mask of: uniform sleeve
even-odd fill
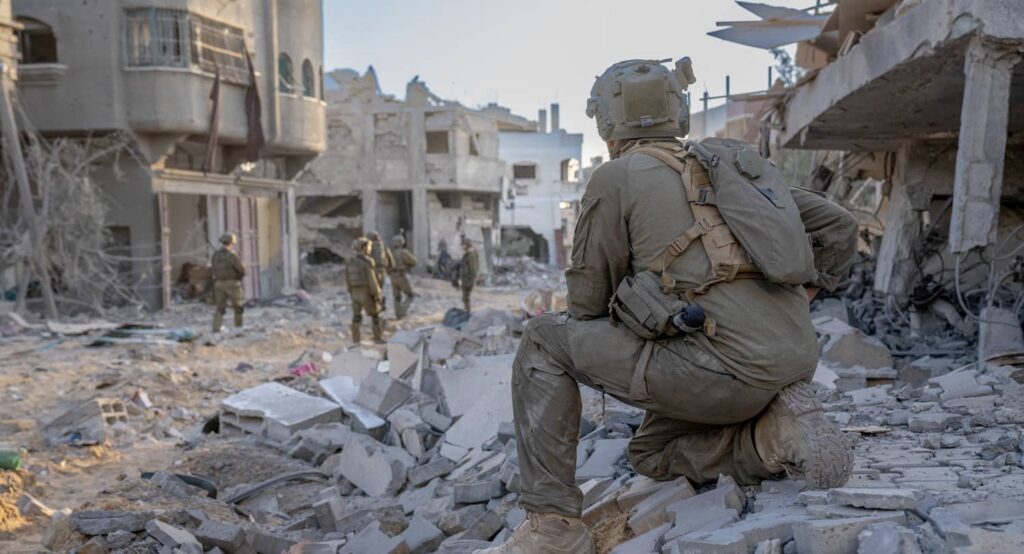
[[[385,269],[389,270],[395,268],[395,261],[393,253],[390,248],[385,248],[384,253],[384,263]]]
[[[806,231],[810,237],[818,277],[811,285],[831,291],[835,289],[847,275],[855,257],[858,237],[858,225],[856,219],[845,209],[814,192],[794,187],[791,192],[799,210]]]
[[[595,172],[581,200],[581,212],[575,229],[570,266],[566,271],[568,294],[567,302],[570,315],[581,320],[601,318],[608,316],[608,303],[620,281],[627,275],[630,252],[626,222],[623,215],[622,195],[628,175],[621,164],[606,164]]]
[[[470,256],[468,266],[469,264],[469,275],[471,279],[475,281],[476,278],[479,274],[479,257],[478,253],[474,251],[472,255]]]
[[[233,253],[231,259],[232,266],[239,280],[243,278],[246,274],[246,270],[244,265],[241,261],[238,255]]]
[[[373,262],[364,264],[365,277],[371,297],[375,299],[379,299],[381,295],[380,285],[377,280],[377,276],[374,270]]]
[[[407,268],[412,268],[416,266],[418,262],[417,258],[408,249],[402,249],[400,255]]]

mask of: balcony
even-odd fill
[[[214,75],[186,68],[150,67],[146,68],[125,68],[123,82],[125,103],[129,126],[135,131],[142,133],[208,134],[210,125],[210,96],[214,81]],[[228,143],[246,141],[247,123],[245,115],[245,87],[221,80],[218,133],[221,141]]]
[[[505,163],[501,160],[476,156],[460,156],[449,154],[426,154],[427,166],[426,170],[427,180],[432,184],[432,188],[448,190],[461,190],[494,193],[498,195],[501,191],[501,180],[505,171]]]
[[[326,103],[318,99],[295,94],[275,92],[279,101],[280,111],[279,123],[280,127],[276,136],[268,135],[268,146],[286,153],[313,154],[323,152],[326,148]]]

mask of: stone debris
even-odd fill
[[[122,401],[113,399],[93,399],[80,404],[64,412],[41,427],[47,446],[55,446],[61,444],[92,445],[100,443],[106,439],[108,427],[120,423],[128,423],[128,415],[125,405]]]
[[[295,432],[323,423],[337,422],[341,420],[341,408],[336,404],[323,398],[308,395],[278,383],[273,382],[260,385],[225,398],[221,403],[220,425],[222,433],[249,433],[282,443],[288,442]]]

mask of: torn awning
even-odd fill
[[[732,42],[764,49],[769,49],[800,41],[809,40],[819,35],[825,22],[829,19],[829,14],[813,15],[800,10],[750,2],[738,1],[737,4],[761,18],[762,20],[718,22],[718,26],[726,26],[727,28],[707,33],[711,36]]]

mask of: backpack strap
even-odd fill
[[[675,290],[676,282],[667,273],[668,267],[699,237],[711,264],[712,274],[709,280],[698,287],[687,291],[685,296],[692,301],[694,296],[705,293],[714,284],[731,281],[738,278],[763,278],[763,274],[751,261],[733,235],[717,208],[714,190],[707,172],[702,166],[686,161],[689,154],[685,148],[677,143],[644,143],[628,150],[629,154],[640,153],[655,157],[679,173],[695,223],[672,241],[652,270],[660,273],[663,292],[667,294]]]

